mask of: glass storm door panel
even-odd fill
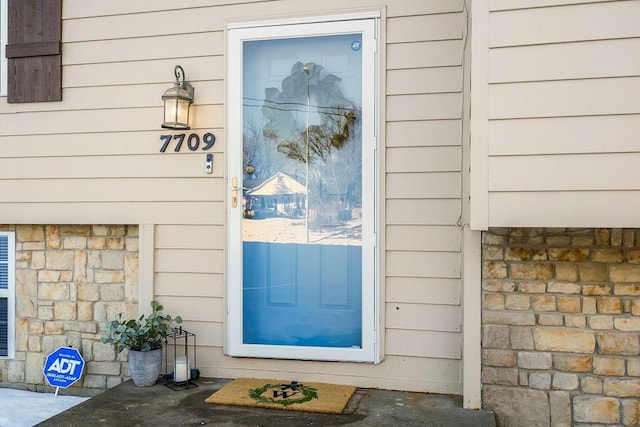
[[[374,357],[374,306],[375,302],[374,245],[374,167],[375,139],[373,130],[374,54],[373,19],[327,23],[236,29],[230,30],[229,153],[230,192],[229,335],[229,353],[240,356],[372,361]]]

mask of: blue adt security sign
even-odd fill
[[[58,387],[67,388],[75,382],[81,377],[84,366],[84,360],[77,349],[69,347],[61,347],[48,356],[45,363],[43,372],[48,381],[51,386]]]

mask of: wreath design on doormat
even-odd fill
[[[295,381],[288,384],[266,384],[262,387],[249,390],[249,396],[257,402],[267,404],[276,404],[284,406],[288,406],[294,404],[301,404],[318,398],[317,389],[302,384]],[[293,398],[295,395],[300,397]],[[269,391],[272,393],[267,393]]]

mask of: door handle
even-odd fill
[[[232,177],[231,184],[231,204],[233,208],[236,208],[238,203],[238,191],[237,184],[238,182],[237,177]]]

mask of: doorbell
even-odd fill
[[[207,153],[206,156],[205,171],[207,174],[211,174],[212,173],[213,163],[213,154],[211,153]]]

